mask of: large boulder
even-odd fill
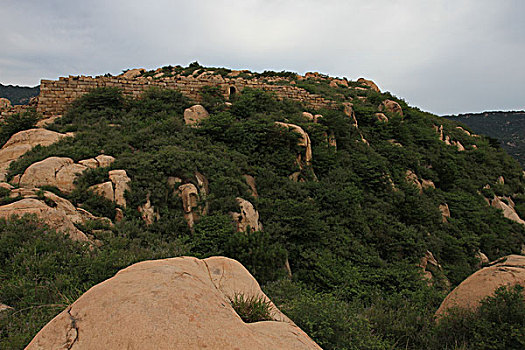
[[[509,197],[503,198],[505,197],[500,197],[494,196],[491,202],[491,206],[498,209],[502,210],[504,217],[510,220],[514,221],[523,225],[525,225],[525,221],[518,215],[514,208],[514,204]],[[504,200],[507,202],[505,204]]]
[[[79,164],[75,164],[71,158],[63,157],[49,157],[41,161],[34,163],[26,169],[20,180],[20,186],[29,187],[54,186],[64,193],[71,193],[75,188],[74,182],[78,176],[88,169],[86,166]]]
[[[0,111],[7,110],[11,108],[11,103],[9,99],[5,98],[0,98]]]
[[[0,181],[5,181],[6,174],[10,163],[17,159],[37,145],[48,146],[67,136],[73,136],[70,134],[63,134],[44,129],[30,129],[28,130],[21,131],[13,135],[9,139],[0,150]]]
[[[280,127],[286,128],[294,132],[299,133],[300,137],[297,145],[305,148],[304,157],[304,161],[307,165],[311,164],[312,158],[312,149],[310,139],[307,133],[300,127],[294,124],[287,123],[281,122],[276,122],[274,123]],[[299,154],[297,159],[297,163],[301,166],[301,162],[302,158],[301,154]]]
[[[195,105],[186,109],[184,112],[184,120],[186,125],[191,125],[189,126],[195,125],[199,123],[203,120],[208,118],[209,114],[206,110],[202,105]]]
[[[129,184],[131,180],[128,176],[125,170],[110,170],[109,173],[109,178],[113,184],[114,192],[114,199],[116,204],[126,208],[126,201],[124,196],[125,192],[130,190]]]
[[[371,80],[368,80],[364,78],[359,78],[357,81],[358,83],[369,86],[371,89],[377,92],[380,92],[380,90],[376,84]]]
[[[261,290],[257,282],[241,264],[234,260],[222,257],[213,257],[201,260],[189,256],[161,260],[140,262],[120,271],[113,277],[93,287],[46,325],[28,345],[27,350],[42,349],[189,349],[293,349],[322,349],[298,327],[275,307]],[[268,302],[272,311],[272,321],[245,323],[237,314],[229,301],[237,294],[260,297]]]
[[[379,109],[382,113],[384,111],[388,113],[394,114],[398,114],[403,117],[403,112],[401,106],[397,102],[390,100],[384,100],[379,107]]]
[[[186,183],[188,184],[183,184],[178,187],[179,196],[181,197],[183,206],[183,214],[187,222],[191,230],[195,223],[200,217],[201,213],[198,207],[199,199],[200,198],[198,189],[195,185],[191,183]]]
[[[143,68],[137,68],[135,69],[131,69],[127,71],[121,75],[124,79],[134,79],[142,75],[142,74],[147,71]]]
[[[232,217],[236,227],[237,232],[248,232],[248,227],[253,231],[262,231],[262,225],[259,221],[259,213],[252,204],[252,203],[244,199],[238,197],[236,199],[240,209],[240,213],[234,213],[236,212],[229,213]]]
[[[71,218],[62,210],[48,205],[45,201],[34,198],[25,198],[18,201],[0,207],[0,218],[10,219],[13,216],[35,215],[50,227],[57,230],[57,231],[69,234],[70,238],[76,241],[89,241],[88,237],[81,231],[76,228]]]
[[[476,308],[480,305],[480,301],[486,297],[492,295],[496,289],[502,286],[519,284],[525,287],[525,256],[519,255],[510,255],[496,261],[490,266],[480,269],[466,279],[460,284],[446,297],[435,314],[440,317],[446,314],[447,310],[453,307],[472,309]]]

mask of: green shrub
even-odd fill
[[[273,320],[272,315],[272,309],[271,302],[263,296],[248,296],[242,293],[235,293],[230,299],[231,304],[234,309],[241,318],[245,323],[252,323],[262,321],[268,321]]]
[[[472,311],[465,309],[449,309],[447,315],[442,318],[436,328],[436,333],[434,340],[442,346],[452,347],[457,346],[463,346],[470,349],[525,349],[525,301],[523,295],[524,286],[516,285],[511,287],[503,286],[495,291],[493,296],[488,297],[481,301],[481,305],[476,310]]]
[[[34,127],[39,118],[35,110],[29,110],[20,114],[16,114],[9,116],[5,117],[3,121],[0,122],[0,145],[4,145],[12,135],[20,131],[26,130]]]

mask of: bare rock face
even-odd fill
[[[444,203],[439,205],[439,209],[442,215],[442,219],[443,223],[449,222],[448,221],[449,216],[450,218],[450,210],[448,206],[448,204]]]
[[[383,122],[388,122],[389,120],[387,116],[383,113],[375,113],[375,116],[378,121]]]
[[[434,185],[433,181],[425,179],[421,179],[421,184],[423,189],[434,188],[435,190],[435,183]]]
[[[386,100],[382,102],[382,103],[379,107],[380,112],[381,111],[385,111],[392,114],[398,114],[403,117],[403,112],[401,107],[397,102],[390,100]]]
[[[102,167],[109,167],[115,160],[115,158],[111,156],[102,154],[94,158],[84,159],[86,160],[80,160],[78,163],[82,165],[92,169]]]
[[[113,184],[111,181],[108,181],[103,183],[94,185],[88,188],[96,194],[113,202],[115,202],[115,197],[114,193]]]
[[[200,216],[200,213],[198,207],[199,196],[199,192],[196,186],[191,183],[181,185],[178,189],[183,203],[184,216],[191,230]]]
[[[133,79],[139,76],[143,73],[147,71],[146,70],[142,68],[138,68],[136,69],[131,69],[121,75],[123,78],[128,79]]]
[[[377,92],[380,92],[380,90],[376,84],[371,80],[368,80],[363,78],[359,78],[357,81],[358,83],[369,86],[371,89]]]
[[[113,182],[115,203],[123,207],[126,207],[126,201],[124,195],[125,191],[130,191],[129,183],[131,180],[127,175],[126,170],[110,170],[109,173],[109,177],[112,183]]]
[[[310,139],[307,133],[300,127],[294,124],[287,123],[281,122],[275,122],[275,124],[281,127],[287,128],[297,133],[301,136],[299,140],[297,145],[300,146],[305,147],[304,158],[304,162],[308,165],[310,165],[312,160],[312,151]],[[302,154],[298,154],[297,162],[301,167]]]
[[[11,137],[0,150],[0,181],[5,181],[5,177],[10,163],[17,159],[37,145],[48,146],[58,141],[63,138],[72,135],[63,134],[44,129],[29,129],[17,133],[11,136]]]
[[[160,219],[160,215],[156,212],[150,200],[150,195],[148,192],[146,203],[138,207],[138,210],[141,215],[142,218],[146,225],[150,225],[154,223],[155,220],[159,220]]]
[[[9,99],[5,98],[0,98],[0,111],[7,110],[11,108],[11,103]]]
[[[140,262],[120,271],[113,277],[93,287],[44,327],[29,344],[27,349],[96,349],[102,347],[106,349],[240,349],[260,350],[273,349],[322,349],[299,328],[275,307],[261,290],[257,282],[241,264],[234,260],[222,257],[213,257],[201,260],[189,256],[161,260]],[[238,316],[229,301],[237,292],[249,296],[259,296],[270,302],[274,320],[247,324]]]
[[[510,198],[507,198],[494,196],[494,197],[491,202],[491,206],[498,209],[501,209],[505,218],[512,220],[525,226],[525,221],[521,218],[519,216],[516,212],[514,208],[514,204]],[[502,199],[505,199],[508,203],[507,205]]]
[[[238,204],[240,208],[240,213],[230,213],[235,224],[237,232],[247,232],[249,227],[251,231],[262,231],[262,225],[259,221],[259,213],[250,202],[241,198],[236,198]]]
[[[415,185],[419,190],[421,192],[423,188],[416,174],[411,170],[407,170],[405,174],[405,178],[408,183],[411,183]]]
[[[425,256],[421,258],[419,266],[423,271],[424,277],[429,285],[433,285],[434,283],[439,282],[443,286],[449,288],[451,283],[446,278],[444,274],[441,266],[430,251],[426,251]]]
[[[54,186],[64,193],[69,193],[73,191],[75,187],[74,183],[75,179],[88,168],[80,164],[75,164],[71,158],[61,157],[50,157],[33,164],[26,169],[20,180],[20,185],[26,187]]]
[[[186,125],[191,125],[189,126],[195,125],[199,123],[203,120],[208,118],[209,114],[206,110],[202,105],[195,105],[186,109],[184,112],[184,120]]]
[[[258,194],[256,186],[256,182],[254,177],[250,175],[246,174],[242,176],[243,177],[248,185],[251,193],[254,198],[258,198]]]
[[[493,294],[496,289],[501,286],[519,284],[525,287],[525,256],[519,255],[509,255],[494,262],[492,265],[477,271],[466,279],[453,290],[444,300],[435,315],[439,317],[445,315],[449,308],[454,307],[473,309],[479,306],[482,299]]]
[[[344,108],[344,112],[352,121],[353,125],[357,128],[358,128],[358,125],[357,120],[355,116],[355,113],[353,109],[353,104],[349,102],[344,102],[346,103],[343,103]]]

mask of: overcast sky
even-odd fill
[[[56,79],[60,76],[82,75],[118,74],[124,69],[142,67],[150,69],[168,65],[185,65],[196,60],[203,65],[260,71],[269,70],[288,70],[300,73],[316,71],[353,80],[364,77],[374,80],[383,91],[388,91],[423,110],[438,114],[525,109],[525,0],[212,0],[145,0],[0,0],[0,84],[37,85],[41,79]]]

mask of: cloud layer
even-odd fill
[[[525,108],[525,70],[522,62],[525,55],[525,22],[521,18],[525,8],[525,2],[517,0],[447,0],[443,1],[397,0],[353,1],[345,0],[202,0],[184,1],[154,0],[147,2],[135,0],[91,1],[80,2],[63,0],[37,1],[6,0],[2,3],[0,29],[3,34],[0,38],[0,81],[4,84],[37,85],[41,78],[54,79],[63,75],[118,73],[123,69],[137,67],[154,68],[169,64],[186,64],[197,59],[203,65],[256,70],[290,70],[299,72],[314,71],[356,79],[362,76],[375,80],[381,88],[407,100],[411,104],[438,114]]]

